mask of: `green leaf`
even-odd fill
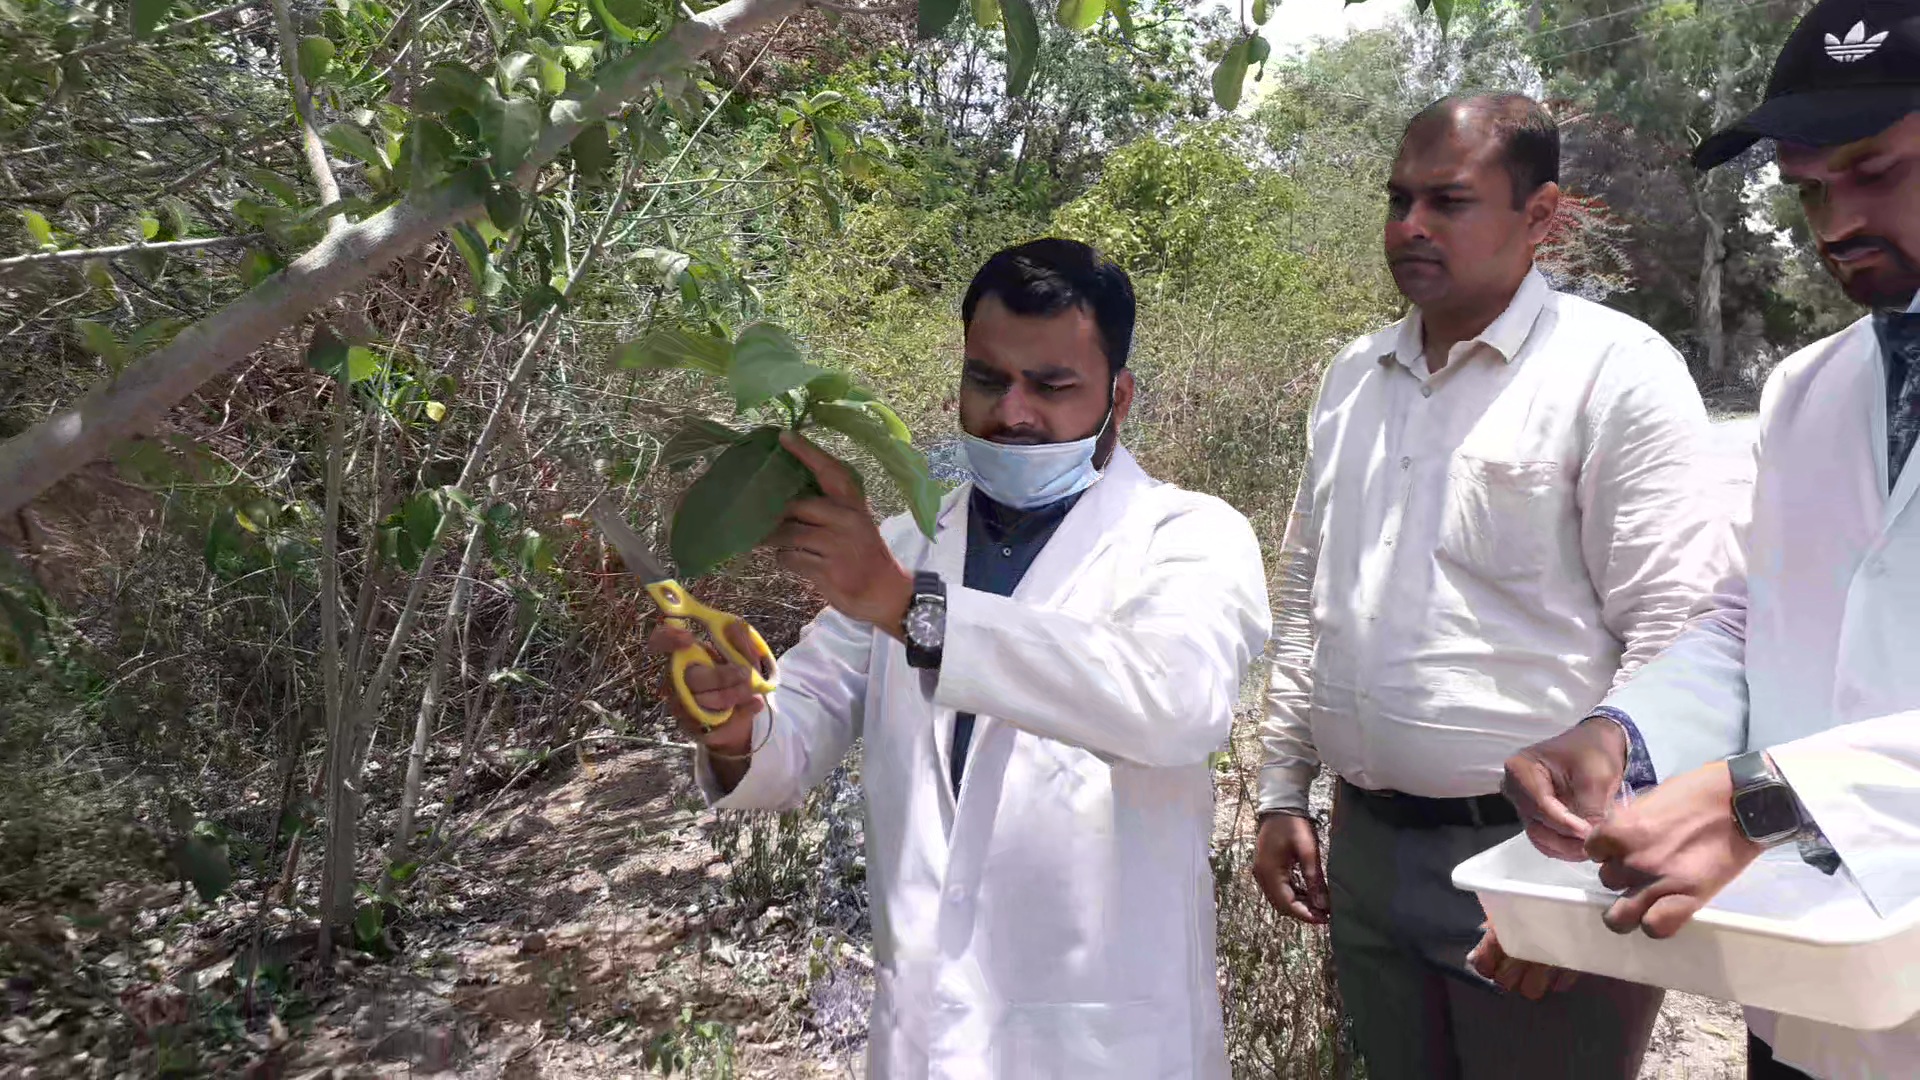
[[[253,185],[270,194],[288,207],[297,207],[301,201],[301,196],[297,187],[277,174],[265,169],[251,169],[246,174],[248,179]]]
[[[164,23],[167,15],[173,5],[172,0],[132,0],[131,11],[133,33],[136,38],[147,38]]]
[[[337,48],[333,42],[324,36],[314,35],[301,38],[297,47],[297,60],[299,71],[309,85],[319,80],[325,75],[337,53]]]
[[[489,191],[484,200],[489,218],[495,227],[505,232],[509,232],[520,225],[523,219],[524,203],[522,195],[518,188],[509,183],[501,185]]]
[[[905,424],[891,408],[879,401],[869,400],[864,403],[864,408],[878,416],[886,426],[893,437],[902,442],[911,442],[911,433]]]
[[[581,176],[597,182],[605,177],[614,163],[614,152],[604,123],[595,122],[587,125],[569,145],[569,151]]]
[[[107,326],[93,320],[75,319],[73,326],[84,348],[105,360],[115,373],[122,369],[130,358],[128,351]]]
[[[387,871],[388,878],[395,883],[406,883],[416,874],[420,867],[420,863],[416,861],[400,864],[391,864]]]
[[[320,325],[315,327],[306,355],[306,361],[309,367],[338,379],[347,368],[347,345],[328,326]]]
[[[552,570],[554,559],[552,546],[547,537],[533,529],[525,529],[516,550],[516,556],[521,567],[528,572],[534,574],[546,574]]]
[[[430,400],[424,403],[424,412],[430,421],[438,423],[444,420],[448,409],[445,404],[436,400]]]
[[[511,100],[490,102],[482,121],[482,138],[493,154],[497,174],[503,176],[519,166],[533,149],[542,128],[542,116],[538,105],[532,98],[516,98]]]
[[[209,838],[196,835],[185,838],[174,850],[173,860],[182,877],[191,884],[204,902],[212,902],[225,892],[231,884],[233,878],[226,845]]]
[[[692,262],[692,257],[687,253],[667,248],[645,247],[634,250],[633,258],[652,261],[659,271],[659,281],[664,286],[673,286],[678,282],[681,275],[687,272]]]
[[[1007,52],[1007,95],[1016,98],[1023,96],[1030,85],[1038,61],[1041,44],[1041,35],[1037,18],[1030,0],[1001,0]]]
[[[269,252],[256,248],[247,250],[240,259],[239,270],[243,284],[250,289],[269,278],[281,268],[277,260]]]
[[[158,217],[152,214],[144,214],[138,219],[143,241],[152,241],[159,237],[162,227],[161,223]]]
[[[471,224],[460,224],[449,235],[467,263],[477,294],[483,297],[490,297],[498,293],[500,286],[498,275],[491,264],[488,244]]]
[[[379,904],[367,904],[359,909],[352,924],[357,944],[364,950],[378,942],[383,928],[383,916]]]
[[[567,74],[565,66],[557,55],[543,55],[540,60],[540,78],[543,90],[548,94],[555,95],[563,93],[567,87]]]
[[[370,349],[360,346],[353,346],[348,349],[346,355],[346,363],[347,381],[355,383],[371,379],[377,374],[379,367],[379,357]]]
[[[779,444],[780,428],[769,426],[754,429],[723,453],[687,491],[674,516],[671,531],[671,552],[685,579],[697,578],[761,543],[778,526],[788,504],[812,485],[811,473]]]
[[[409,165],[407,182],[412,190],[421,190],[436,183],[451,170],[456,161],[458,150],[452,134],[443,126],[430,118],[420,117],[410,127],[404,143]]]
[[[150,347],[156,347],[170,341],[189,324],[186,320],[168,317],[164,317],[151,321],[140,328],[127,340],[127,351],[130,356],[137,356],[145,352]]]
[[[415,106],[433,115],[446,116],[458,111],[464,111],[478,118],[485,104],[494,95],[490,86],[481,76],[463,65],[450,62],[434,64],[429,70],[429,79],[415,98]]]
[[[1130,10],[1130,0],[1110,0],[1108,7],[1114,17],[1123,38],[1130,42],[1134,39],[1135,29]]]
[[[1438,23],[1444,32],[1449,25],[1454,13],[1454,0],[1432,0],[1432,8]]]
[[[407,537],[416,549],[423,552],[429,549],[440,526],[443,514],[440,504],[430,492],[423,492],[410,497],[402,508],[402,523]]]
[[[770,323],[754,323],[743,329],[734,342],[732,363],[727,373],[733,389],[737,408],[742,412],[766,402],[776,396],[802,386],[828,373],[802,359],[799,349],[783,329]]]
[[[355,125],[343,122],[336,122],[325,127],[320,132],[322,140],[327,146],[345,156],[357,159],[369,165],[385,168],[390,166],[391,162],[366,131]]]
[[[1002,19],[1000,0],[971,0],[972,16],[976,25],[983,29],[990,29],[1000,26]]]
[[[618,345],[613,353],[613,363],[620,368],[630,370],[695,370],[725,378],[732,361],[734,347],[722,337],[667,325],[650,331],[640,339]]]
[[[1243,36],[1233,42],[1213,73],[1211,82],[1214,101],[1224,111],[1231,112],[1237,107],[1241,98],[1250,56],[1250,37]]]
[[[522,30],[531,29],[531,19],[524,0],[496,0],[500,7],[508,13]]]
[[[890,424],[875,414],[870,408],[821,403],[813,408],[812,415],[820,424],[847,436],[873,457],[887,473],[908,503],[916,523],[926,536],[932,538],[942,491],[931,477],[926,458],[906,440],[898,437]]]
[[[502,94],[512,95],[515,86],[525,75],[536,59],[533,54],[526,52],[516,52],[496,60],[496,67]]]
[[[49,250],[57,248],[48,218],[38,212],[31,210],[21,210],[19,215],[35,248],[43,250]]]
[[[830,402],[842,400],[852,391],[851,377],[843,371],[829,371],[807,383],[808,396],[814,402]]]
[[[1059,0],[1055,15],[1056,23],[1064,28],[1075,31],[1085,31],[1094,26],[1107,10],[1107,0]]]
[[[1251,11],[1252,20],[1257,25],[1265,25],[1269,19],[1271,12],[1269,0],[1254,0]]]
[[[676,470],[701,461],[739,441],[743,434],[728,426],[704,417],[689,418],[662,446],[658,456],[658,464],[669,469]]]
[[[609,9],[606,0],[590,0],[591,10],[610,36],[621,42],[631,42],[641,38],[640,33],[615,16]]]
[[[920,0],[918,7],[918,36],[922,39],[929,39],[937,37],[954,21],[961,7],[961,0]]]

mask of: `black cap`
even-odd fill
[[[1693,164],[1707,170],[1730,160],[1764,137],[1815,147],[1845,144],[1875,135],[1920,109],[1920,0],[1822,0],[1802,19],[1784,44],[1768,84],[1763,104],[1739,123],[1706,139],[1694,152]]]

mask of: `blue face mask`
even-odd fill
[[[1112,418],[1111,404],[1106,418],[1093,437],[1070,442],[1026,445],[997,443],[964,434],[964,449],[975,487],[993,501],[1014,509],[1025,510],[1047,505],[1086,490],[1102,476],[1093,461],[1099,442]]]

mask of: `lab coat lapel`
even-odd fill
[[[1150,481],[1125,448],[1117,448],[1101,479],[1087,491],[1064,519],[1014,591],[1012,599],[1041,607],[1055,604],[1065,597],[1087,566],[1096,561],[1113,542],[1123,515],[1135,503],[1135,495]],[[963,788],[996,791],[1013,747],[1013,740],[995,738],[1001,723],[990,716],[977,717]],[[951,719],[946,723],[947,740],[943,761],[951,751]]]
[[[1117,448],[1102,477],[1072,509],[1027,572],[1012,597],[1019,601],[1043,606],[1055,603],[1065,596],[1078,577],[1113,541],[1118,523],[1133,503],[1133,496],[1147,479],[1126,449]]]
[[[964,578],[971,484],[963,484],[947,497],[936,520],[936,536],[924,568],[937,573],[950,589],[958,587]],[[935,757],[929,764],[941,794],[941,804],[946,832],[951,832],[956,805],[949,773],[956,714],[953,710],[931,705],[932,689],[932,674],[913,671],[913,675],[923,679],[932,715]]]

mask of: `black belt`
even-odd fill
[[[1402,828],[1471,827],[1515,826],[1521,824],[1518,812],[1508,800],[1499,794],[1460,798],[1430,798],[1388,790],[1374,791],[1360,788],[1343,779],[1340,783],[1341,795],[1362,803],[1377,817],[1391,825]]]

